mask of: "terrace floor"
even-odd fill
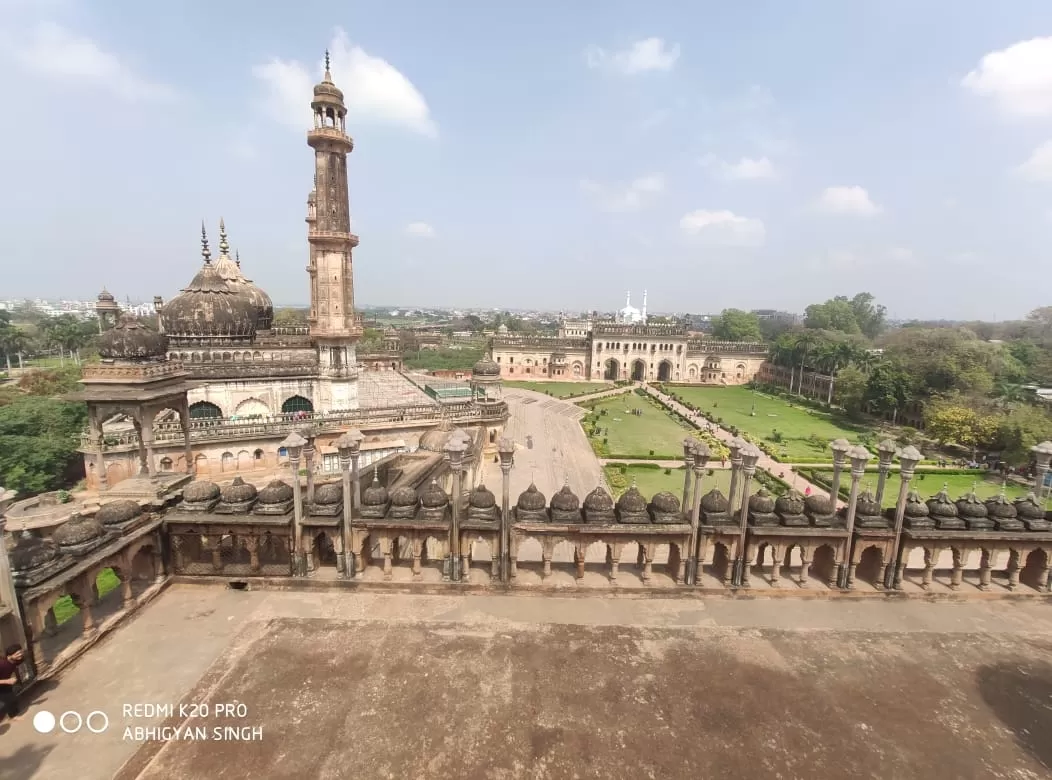
[[[22,779],[56,777],[201,779],[386,777],[547,778],[725,777],[990,778],[1047,776],[1052,769],[1052,712],[1047,705],[1052,692],[1052,612],[1042,602],[945,603],[506,595],[427,595],[356,592],[240,591],[189,585],[172,587],[128,624],[91,650],[48,688],[38,691],[26,717],[0,727],[0,776]],[[102,733],[36,733],[32,717],[41,710],[107,713],[111,725]],[[173,717],[124,715],[124,704],[174,704]],[[180,726],[180,739],[145,740],[134,728]],[[178,704],[209,704],[209,716],[178,716]],[[216,703],[243,703],[242,716],[215,717]],[[240,740],[216,739],[213,728],[244,727]]]

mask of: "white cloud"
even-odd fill
[[[856,186],[834,186],[826,188],[819,199],[818,206],[821,210],[835,214],[848,214],[864,216],[872,216],[880,213],[882,209],[872,201],[867,191],[862,187]]]
[[[435,236],[435,230],[430,224],[423,222],[412,222],[406,228],[406,234],[413,236],[427,238],[431,238]]]
[[[169,86],[150,81],[138,75],[116,55],[105,50],[93,40],[50,21],[41,21],[28,29],[0,39],[0,47],[25,71],[50,80],[59,81],[76,88],[89,86],[109,92],[121,99],[131,102],[166,101],[176,98],[176,92]]]
[[[992,99],[1002,111],[1011,115],[1023,117],[1046,116],[1052,115],[1052,36],[1019,42],[1001,50],[988,53],[981,60],[977,68],[968,73],[961,82],[962,86],[979,96]]]
[[[330,45],[332,78],[334,82],[344,93],[349,121],[371,121],[402,126],[429,137],[437,136],[437,128],[424,97],[409,79],[384,59],[370,55],[358,46],[351,46],[345,33],[338,28]],[[268,111],[273,118],[301,130],[311,126],[310,104],[313,86],[322,76],[323,64],[319,61],[313,68],[294,60],[275,59],[253,68],[253,73],[265,86]]]
[[[711,154],[701,158],[700,164],[713,171],[715,176],[730,181],[774,179],[778,176],[774,166],[766,156],[758,159],[744,157],[734,163],[729,163]]]
[[[606,211],[623,212],[638,210],[664,190],[664,177],[659,174],[651,174],[638,178],[626,185],[604,185],[592,180],[581,180],[580,185],[582,190],[594,198],[599,207]]]
[[[1016,173],[1026,179],[1033,181],[1052,181],[1052,141],[1046,141],[1035,149],[1026,161],[1016,168]]]
[[[712,211],[708,210],[696,210],[683,216],[680,221],[680,230],[688,236],[700,239],[707,243],[726,246],[758,247],[764,245],[766,232],[763,222],[758,219],[744,217],[727,210]]]
[[[900,246],[891,248],[888,252],[888,259],[895,262],[904,263],[914,260],[915,254],[912,249]]]
[[[585,59],[589,68],[611,70],[627,75],[633,75],[650,71],[669,71],[673,69],[680,55],[680,48],[678,44],[668,46],[662,38],[652,37],[634,43],[626,49],[614,52],[610,52],[598,46],[592,45],[585,50]]]

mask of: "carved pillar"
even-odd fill
[[[105,441],[102,429],[102,422],[99,416],[99,409],[93,405],[89,405],[89,434],[95,447],[96,455],[96,473],[97,487],[100,492],[108,489],[108,480],[106,472],[105,455]]]
[[[303,459],[306,472],[306,504],[311,505],[314,501],[314,466],[315,450],[313,437],[310,437],[307,444],[303,449]]]
[[[749,488],[756,469],[757,462],[762,453],[754,445],[750,445],[741,451],[742,463],[742,496],[739,521],[739,535],[732,583],[736,586],[746,586],[748,579],[746,553],[746,540],[749,504]]]
[[[6,542],[6,534],[5,529],[6,519],[0,513],[0,603],[10,607],[13,614],[19,644],[25,646],[26,640],[23,618],[12,577]]]
[[[925,566],[922,578],[921,587],[926,590],[932,585],[934,571],[939,557],[941,553],[941,548],[932,546],[934,547],[925,547]]]
[[[353,451],[351,455],[351,478],[353,487],[352,496],[352,506],[356,513],[361,507],[361,493],[360,470],[359,466],[360,460],[360,451]]]
[[[141,426],[140,434],[145,449],[146,457],[146,465],[147,475],[151,478],[156,477],[156,470],[154,453],[153,448],[154,441],[153,436],[153,418],[147,409],[142,418],[145,422]]]
[[[690,512],[691,533],[688,545],[685,578],[686,585],[696,585],[699,568],[698,552],[700,528],[700,504],[702,492],[702,480],[705,466],[710,455],[708,447],[700,442],[691,448],[691,463],[688,472],[693,468],[694,478],[693,497]]]
[[[133,419],[133,426],[138,438],[138,449],[140,464],[139,476],[149,476],[148,456],[142,424],[137,411]]]
[[[770,583],[772,587],[780,587],[780,570],[782,561],[784,554],[784,550],[771,546],[770,548],[772,556],[771,578]]]
[[[351,460],[341,456],[340,461],[342,482],[343,512],[342,532],[343,536],[343,552],[339,553],[337,565],[345,578],[353,578],[355,570],[354,554],[351,542],[351,528],[356,509],[352,492]]]
[[[953,568],[951,576],[950,588],[956,590],[960,587],[963,581],[963,576],[964,570],[967,565],[971,550],[967,548],[953,548]]]
[[[895,510],[894,533],[891,555],[887,563],[884,582],[885,587],[889,589],[897,589],[901,587],[901,573],[897,577],[901,540],[901,536],[905,509],[911,480],[914,474],[914,468],[917,462],[907,458],[907,454],[904,450],[901,463],[900,474],[900,487]]]
[[[300,460],[298,452],[294,457],[290,451],[290,465],[293,477],[292,482],[294,498],[293,515],[294,513],[293,546],[294,551],[293,572],[295,576],[306,576],[307,572],[306,559],[302,544],[303,516],[303,502],[302,489],[299,477],[299,466]]]
[[[255,573],[259,572],[261,568],[259,554],[259,547],[260,537],[257,533],[253,532],[245,538],[246,547],[249,553],[249,562],[251,571]]]
[[[1019,584],[1019,580],[1022,567],[1024,560],[1024,551],[1019,549],[1012,549],[1009,551],[1008,572],[1008,582],[1007,586],[1010,591],[1016,590]]]
[[[839,488],[842,471],[846,461],[848,451],[851,447],[850,443],[843,439],[838,439],[832,442],[830,446],[833,452],[833,473],[830,491],[830,503],[834,510],[838,507],[839,497]]]
[[[190,420],[188,402],[184,396],[178,408],[181,429],[183,434],[184,446],[184,455],[186,463],[185,468],[186,473],[190,475],[195,475],[195,464],[191,447],[190,430]]]
[[[853,572],[850,563],[853,556],[854,530],[860,479],[864,475],[866,463],[870,456],[867,450],[859,446],[851,448],[849,453],[851,458],[851,485],[847,511],[846,527],[847,535],[844,545],[843,557],[839,574],[839,586],[844,589],[849,589],[853,587]]]

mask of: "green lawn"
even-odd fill
[[[74,617],[80,611],[69,596],[64,596],[55,602],[53,608],[56,624],[61,625]],[[106,568],[99,573],[96,579],[96,588],[101,599],[121,585],[120,581],[112,569]]]
[[[602,430],[602,435],[589,438],[600,457],[625,457],[667,459],[681,459],[683,450],[682,441],[688,435],[698,436],[696,429],[673,420],[665,410],[652,401],[631,392],[588,404],[591,412],[582,420],[586,433],[597,424]],[[631,414],[635,409],[642,410],[640,415]]]
[[[593,382],[540,382],[518,381],[506,381],[502,384],[506,387],[526,389],[560,398],[566,398],[590,394],[614,388],[613,383]]]
[[[918,471],[911,482],[911,487],[927,499],[939,492],[945,484],[952,499],[956,500],[971,491],[974,483],[977,496],[983,499],[996,495],[1000,492],[1002,485],[1001,480],[985,479],[979,475],[946,474]],[[901,482],[897,472],[893,471],[888,475],[882,504],[886,507],[893,507],[896,503]],[[1009,482],[1005,487],[1006,496],[1011,500],[1024,497],[1030,490]],[[861,482],[861,489],[868,487],[875,492],[878,477],[875,467],[867,471]],[[817,475],[831,481],[833,471],[815,470]],[[841,489],[850,486],[850,477],[846,474],[842,476]]]
[[[668,388],[677,397],[722,420],[721,427],[728,428],[734,426],[769,445],[783,462],[792,462],[794,457],[809,458],[832,457],[827,443],[838,438],[845,438],[857,444],[859,434],[870,430],[864,427],[855,428],[829,414],[790,404],[785,400],[760,393],[744,387],[692,387],[676,386]],[[776,443],[773,439],[775,430],[782,435],[782,443]]]
[[[682,497],[684,471],[682,467],[673,469],[669,475],[665,475],[665,469],[626,465],[624,474],[620,474],[620,467],[616,465],[608,465],[603,467],[615,498],[629,488],[634,479],[641,493],[649,500],[657,493],[664,491],[672,492],[678,497]],[[730,469],[715,469],[712,476],[705,474],[702,481],[702,490],[706,493],[717,486],[725,495],[729,492]]]

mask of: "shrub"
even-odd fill
[[[665,472],[664,470],[665,475],[671,475],[672,472],[671,468],[665,468]]]

